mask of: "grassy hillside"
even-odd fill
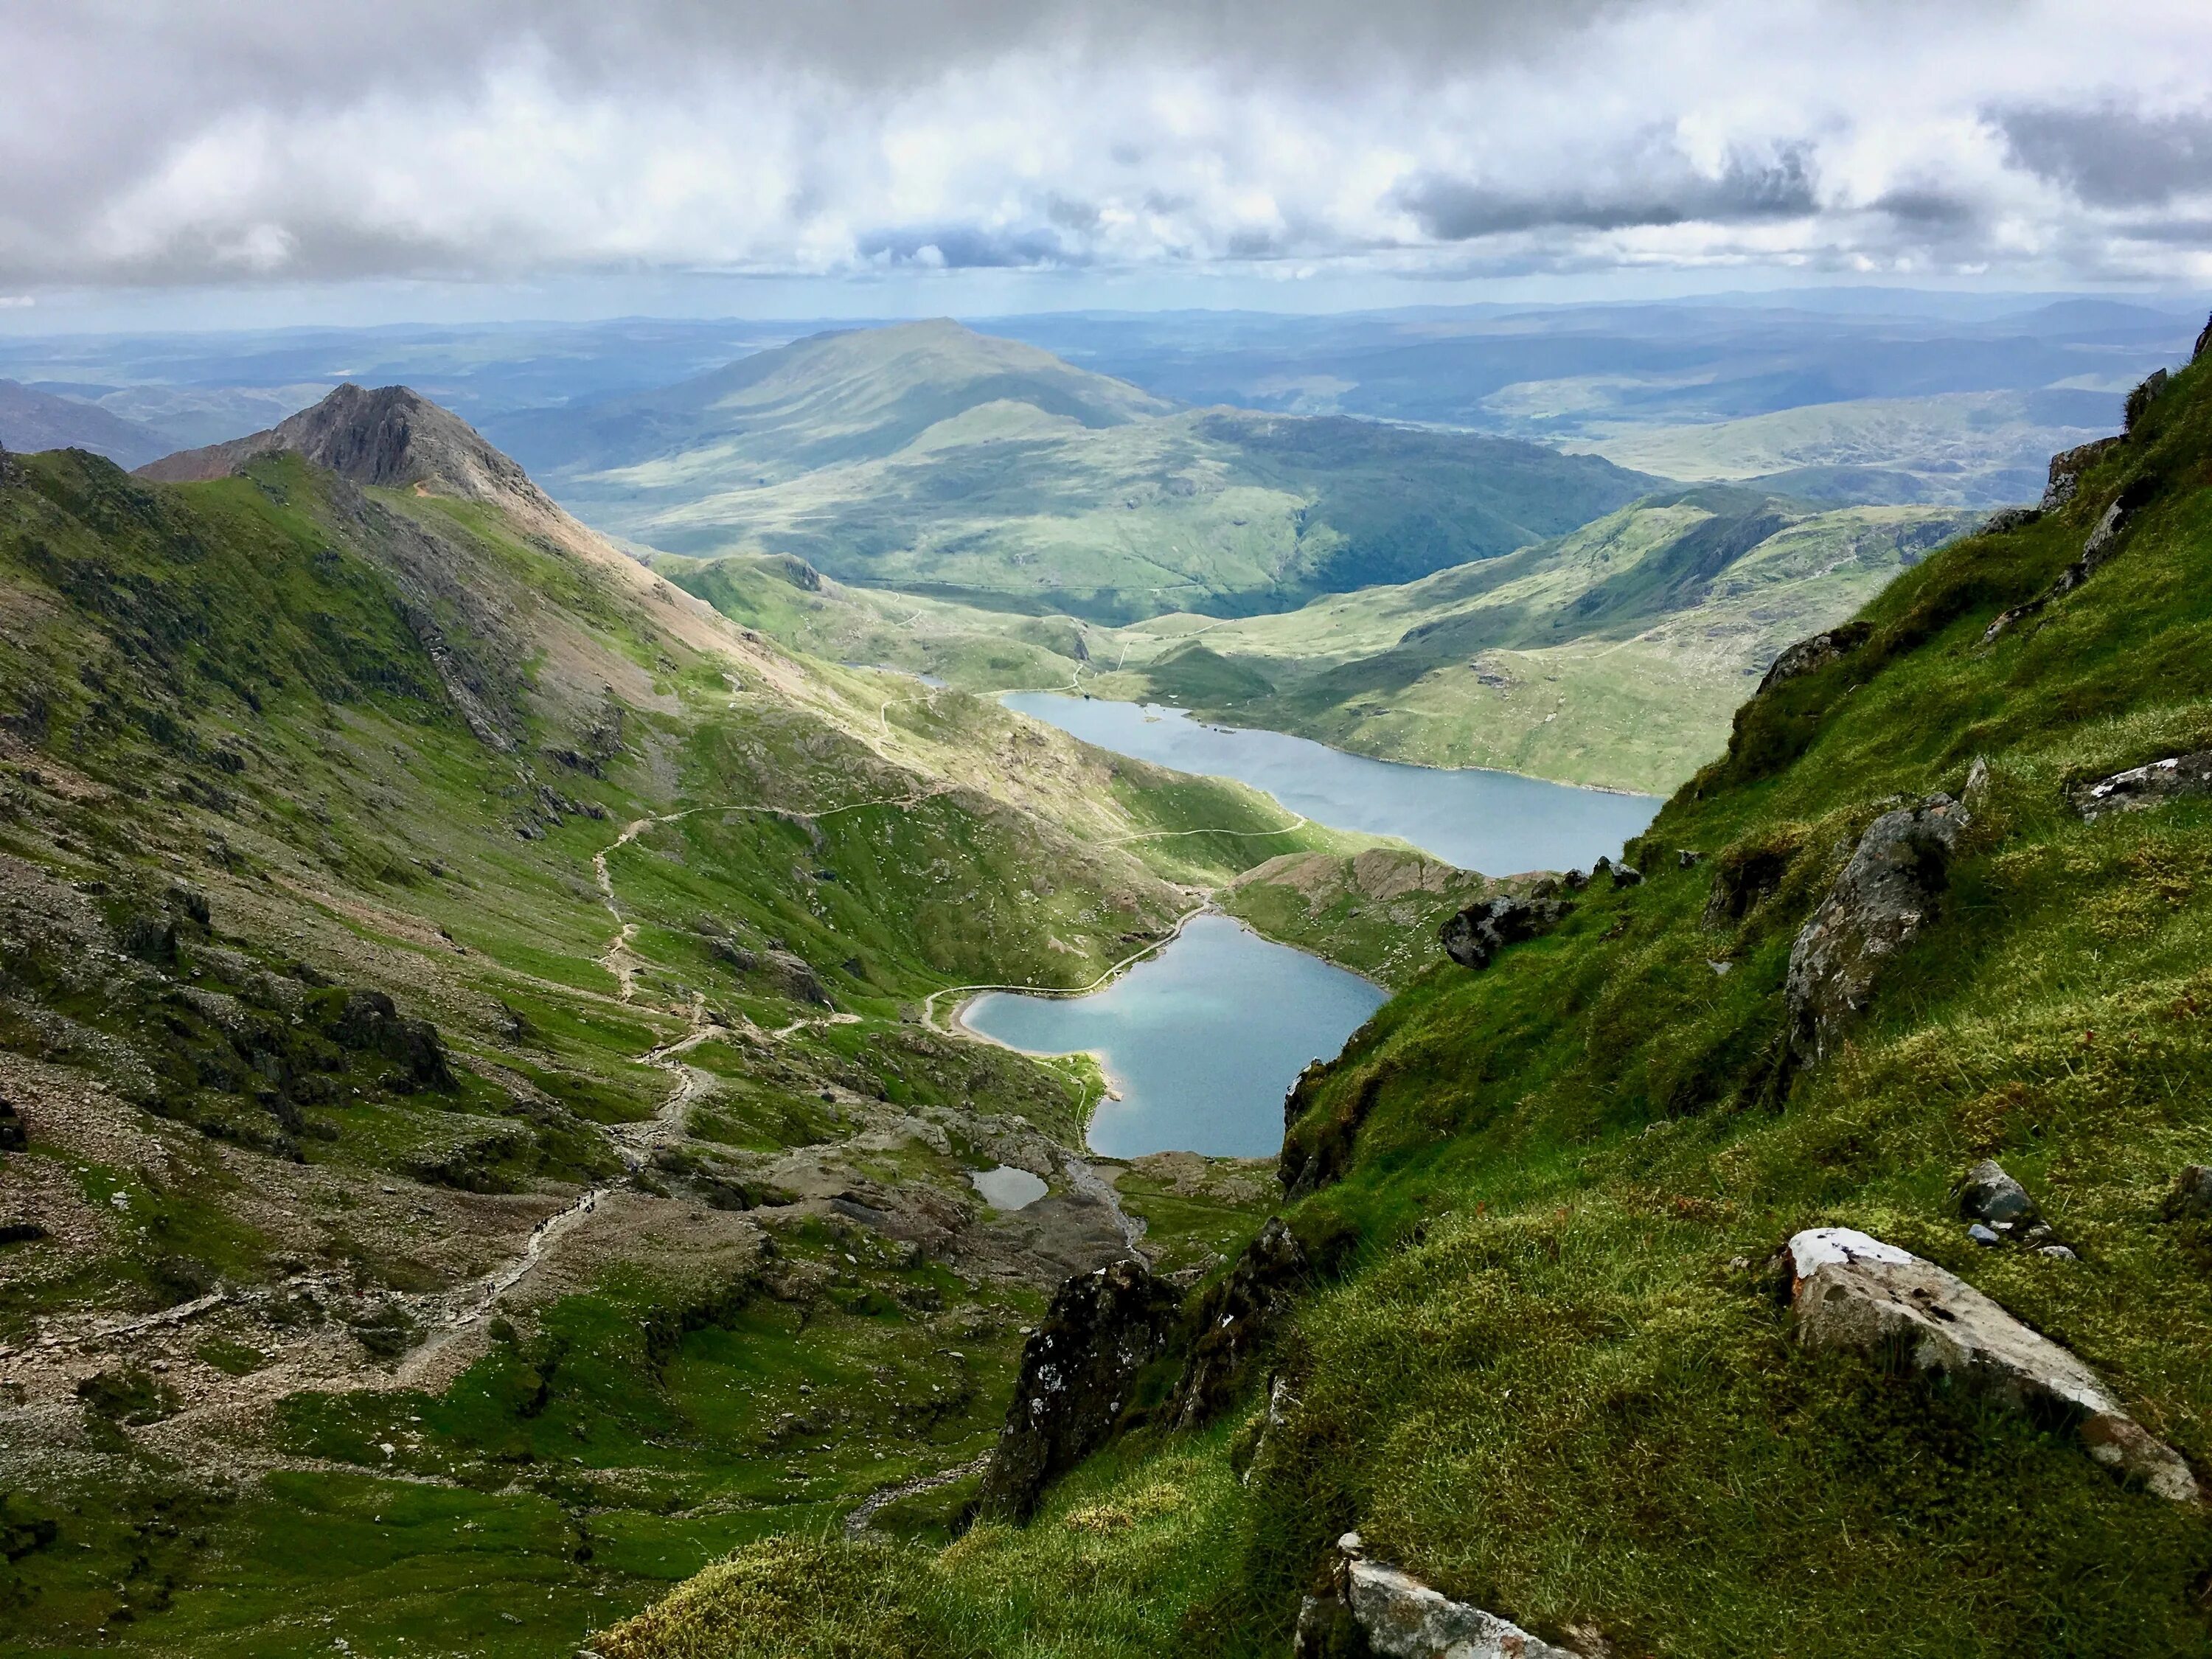
[[[1207,885],[1285,848],[1351,849],[1249,792],[1113,760],[956,691],[886,705],[880,678],[785,654],[623,559],[438,410],[378,393],[375,430],[332,429],[337,399],[297,440],[394,486],[365,486],[279,447],[207,482],[154,486],[79,453],[0,457],[0,1647],[272,1656],[307,1650],[556,1653],[739,1541],[833,1523],[870,1494],[962,1464],[989,1443],[1027,1322],[1060,1275],[1121,1254],[1121,1224],[1075,1163],[1097,1073],[940,1036],[919,1018],[928,993],[974,981],[1074,986],[1161,938]],[[1109,1165],[1170,1256],[1235,1247],[1255,1220],[1246,1186],[1204,1202]],[[988,1209],[968,1176],[1003,1162],[1043,1176],[1049,1194],[1020,1213]],[[885,1528],[943,1528],[926,1493],[884,1512]]]
[[[1296,732],[1354,751],[1430,765],[1492,767],[1568,781],[1661,793],[1677,785],[1722,745],[1733,711],[1780,649],[1844,618],[1935,546],[1973,527],[1978,514],[1932,507],[1820,508],[1761,491],[1714,486],[1649,497],[1547,544],[1398,585],[1328,598],[1280,615],[1229,620],[1182,614],[1110,629],[1065,617],[1007,617],[942,600],[845,587],[790,560],[656,561],[666,576],[745,623],[820,654],[924,672],[973,690],[1067,689],[1192,708],[1217,720]]]
[[[1403,991],[1304,1096],[1291,1146],[1347,1150],[1347,1172],[1287,1211],[1321,1269],[1237,1411],[1194,1434],[1139,1425],[1060,1487],[1028,1525],[979,1527],[949,1550],[787,1546],[743,1552],[601,1648],[627,1659],[690,1653],[1031,1654],[1278,1654],[1331,1539],[1355,1526],[1377,1556],[1583,1653],[1735,1655],[2205,1654],[2212,1648],[2203,1593],[2212,1549],[2201,1512],[2119,1482],[2085,1455],[2072,1429],[1873,1358],[1800,1346],[1770,1259],[1793,1231],[1822,1224],[1862,1228],[1946,1266],[2096,1367],[2137,1418],[2203,1469],[2212,1467],[2212,1301],[2203,1226],[2164,1207],[2182,1165],[2212,1161],[2212,800],[2081,820],[2068,792],[2103,775],[2212,744],[2212,363],[2181,374],[2062,513],[1934,553],[1866,606],[1866,641],[1747,705],[1724,754],[1674,797],[1637,850],[1641,886],[1593,885],[1563,925],[1478,973],[1439,965]],[[1938,791],[1966,794],[1971,820],[1926,925],[1878,974],[1867,1012],[1824,1060],[1784,1068],[1784,976],[1793,940],[1875,816]],[[1957,1186],[1982,1157],[1996,1157],[2032,1190],[2076,1259],[1969,1242]],[[2122,490],[2142,505],[2110,562],[1991,642],[1991,621],[2050,588]]]
[[[1122,674],[1087,684],[1097,692],[1179,702],[1237,723],[1295,731],[1343,748],[1424,764],[1492,767],[1571,781],[1662,793],[1719,748],[1733,711],[1774,656],[1793,641],[1842,620],[1938,544],[1972,527],[1975,515],[1940,508],[1861,507],[1824,511],[1759,492],[1711,487],[1649,497],[1553,542],[1500,559],[1441,572],[1419,582],[1320,600],[1296,612],[1212,626],[1180,619],[1153,623],[1098,663],[1126,662]]]
[[[1279,610],[1315,594],[1407,579],[1561,533],[1620,505],[1652,483],[1594,457],[1569,458],[1528,443],[1333,420],[1185,411],[1035,349],[939,321],[814,337],[668,389],[602,405],[507,418],[495,428],[568,505],[599,526],[673,555],[790,554],[845,580],[899,587],[1003,611],[1125,619],[1181,609],[1222,614]]]

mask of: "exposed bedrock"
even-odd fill
[[[1176,1427],[1197,1427],[1214,1419],[1236,1399],[1250,1374],[1254,1362],[1270,1344],[1293,1304],[1296,1290],[1307,1279],[1310,1267],[1305,1252],[1282,1218],[1270,1218],[1223,1280],[1202,1298],[1196,1311],[1199,1331],[1167,1416]]]
[[[1181,1302],[1176,1289],[1137,1261],[1125,1261],[1066,1280],[1056,1293],[1045,1320],[1026,1343],[1014,1396],[982,1483],[980,1502],[984,1513],[1016,1521],[1033,1513],[1049,1484],[1109,1439],[1130,1399],[1137,1375],[1166,1348]]]
[[[1806,1066],[1819,1061],[1869,1004],[1882,964],[1908,944],[1932,916],[1948,884],[1948,866],[1967,815],[1948,795],[1937,794],[1917,806],[1887,812],[1869,825],[1830,891],[1799,933],[1791,951],[1785,987],[1790,1060]]]
[[[2158,760],[2079,787],[2069,793],[2069,799],[2081,816],[2088,822],[2112,811],[2143,810],[2186,797],[2212,793],[2212,750]]]
[[[2089,1455],[2114,1472],[2173,1502],[2196,1503],[2200,1497],[2197,1480],[2182,1456],[2136,1423],[2094,1371],[2071,1352],[2033,1330],[1991,1299],[1948,1271],[1897,1247],[1849,1228],[1820,1228],[1797,1233],[1787,1244],[1796,1335],[1808,1347],[1858,1349],[1896,1356],[1916,1368],[1986,1389],[1992,1396],[2023,1408],[2057,1411],[2073,1420]]]
[[[1337,1542],[1322,1585],[1302,1603],[1295,1638],[1294,1659],[1583,1659],[1578,1650],[1543,1641],[1505,1619],[1469,1604],[1455,1601],[1403,1571],[1369,1560],[1358,1533],[1347,1533]]]

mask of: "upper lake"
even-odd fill
[[[1425,768],[1350,754],[1305,738],[1268,731],[1215,727],[1176,709],[1037,691],[1003,695],[1004,705],[1106,749],[1187,772],[1232,778],[1267,792],[1291,811],[1332,828],[1397,836],[1460,868],[1497,876],[1543,869],[1588,868],[1601,855],[1618,858],[1626,840],[1645,829],[1661,805],[1656,798],[1571,787],[1498,771]]]
[[[1237,1157],[1273,1156],[1281,1146],[1284,1093],[1309,1060],[1334,1058],[1387,995],[1370,981],[1304,952],[1262,939],[1229,917],[1207,913],[1193,918],[1171,944],[1092,994],[1062,999],[991,992],[968,1003],[959,1017],[970,1030],[1031,1053],[1096,1052],[1121,1097],[1102,1102],[1089,1126],[1091,1147],[1107,1156],[1127,1158],[1170,1149]]]

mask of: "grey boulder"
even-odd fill
[[[1293,1652],[1296,1659],[1352,1659],[1352,1656],[1382,1656],[1384,1659],[1580,1659],[1572,1650],[1543,1641],[1510,1621],[1480,1608],[1451,1600],[1405,1572],[1366,1559],[1358,1533],[1347,1533],[1339,1541],[1330,1571],[1328,1593],[1306,1597],[1301,1607]]]
[[[1573,902],[1549,896],[1524,899],[1506,896],[1478,902],[1453,915],[1440,928],[1439,939],[1450,959],[1474,970],[1485,968],[1508,945],[1536,937],[1553,927],[1574,908]],[[1614,878],[1618,884],[1620,866],[1614,866]]]
[[[2080,787],[2069,793],[2072,803],[2083,819],[2091,822],[2111,811],[2142,810],[2189,796],[2212,793],[2212,750],[2161,759]]]
[[[1937,794],[1917,806],[1885,813],[1866,830],[1842,873],[1793,943],[1785,985],[1790,1058],[1796,1065],[1815,1064],[1869,1001],[1881,967],[1915,937],[1935,912],[1947,884],[1949,863],[1968,817],[1949,796]]]
[[[2095,1372],[2071,1352],[2031,1329],[1991,1299],[1948,1271],[1895,1246],[1850,1228],[1819,1228],[1799,1232],[1787,1244],[1796,1334],[1805,1346],[1902,1353],[1917,1369],[1986,1389],[1992,1396],[2021,1407],[2057,1411],[2074,1419],[2086,1449],[2095,1461],[2167,1500],[2194,1504],[2201,1498],[2197,1480],[2181,1455],[2138,1425]]]

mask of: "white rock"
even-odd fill
[[[1405,1573],[1361,1559],[1348,1562],[1347,1601],[1376,1651],[1388,1659],[1577,1659],[1574,1656],[1480,1608],[1454,1601]]]
[[[1792,1296],[1799,1339],[1808,1346],[1902,1350],[1919,1370],[1936,1370],[1985,1387],[2001,1399],[2057,1404],[2078,1414],[2081,1437],[2093,1458],[2166,1498],[2194,1504],[2200,1497],[2197,1480],[2180,1455],[2136,1424],[2100,1377],[2073,1352],[2033,1331],[1991,1299],[1947,1271],[1894,1246],[1850,1229],[1825,1228],[1798,1233],[1787,1247],[1795,1269]]]

